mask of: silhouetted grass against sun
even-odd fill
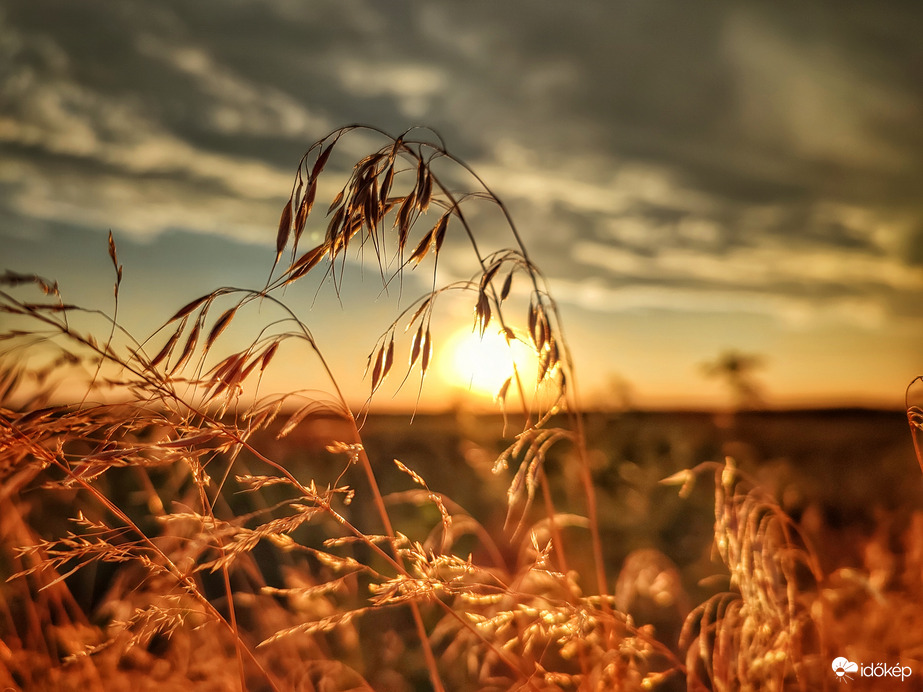
[[[908,661],[923,643],[923,522],[919,513],[892,524],[893,539],[907,542],[899,570],[884,538],[862,538],[870,557],[863,566],[827,564],[813,539],[827,527],[822,520],[800,522],[727,451],[753,452],[733,439],[706,449],[718,458],[675,469],[675,460],[691,443],[621,440],[639,463],[591,448],[559,309],[502,200],[432,132],[414,128],[394,137],[372,127],[350,125],[317,141],[299,161],[260,286],[221,286],[178,307],[156,333],[142,340],[121,327],[118,296],[132,269],[122,265],[114,235],[107,240],[115,287],[109,312],[72,305],[54,281],[10,270],[0,277],[0,308],[8,322],[0,343],[0,629],[0,685],[12,689],[127,689],[133,686],[200,689],[291,690],[823,689],[836,680],[830,663],[840,655],[856,661],[882,643]],[[309,306],[347,293],[357,265],[394,299],[394,313],[383,329],[365,333],[364,392],[347,391],[312,328]],[[413,424],[432,425],[424,450],[403,420],[375,417],[375,406],[388,388],[418,392],[436,375],[494,407],[495,415]],[[368,151],[337,180],[330,162],[358,146]],[[737,383],[751,366],[738,354],[715,367]],[[682,565],[653,544],[670,533],[682,535]],[[476,226],[471,209],[489,206],[500,224]],[[262,385],[281,366],[288,390],[270,391]],[[919,406],[907,400],[913,435],[920,434]],[[617,436],[619,421],[603,419],[601,435]]]

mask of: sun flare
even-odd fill
[[[531,360],[529,350],[524,344],[515,340],[510,344],[500,332],[488,330],[482,337],[477,331],[462,330],[453,336],[448,345],[450,356],[447,360],[442,375],[447,383],[481,397],[491,398],[495,397],[507,379],[514,375],[514,363],[521,375]]]

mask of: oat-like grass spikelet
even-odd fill
[[[433,689],[648,689],[683,672],[683,665],[648,626],[636,626],[611,597],[571,355],[558,309],[505,205],[465,163],[448,152],[437,134],[416,128],[393,137],[374,128],[354,126],[338,129],[314,144],[299,162],[288,199],[269,239],[275,241],[265,286],[223,286],[185,303],[151,336],[141,341],[120,326],[119,287],[132,278],[119,262],[115,237],[107,240],[115,278],[114,303],[109,313],[68,304],[54,281],[9,271],[0,276],[0,311],[12,321],[0,336],[0,547],[7,589],[0,592],[0,684],[56,688],[127,689],[140,679],[162,681],[165,688],[307,690],[408,688],[427,684]],[[410,488],[383,494],[381,478],[394,467],[370,456],[361,431],[374,397],[393,384],[423,387],[442,339],[439,312],[451,295],[467,302],[472,330],[493,330],[531,349],[535,376],[514,371],[496,394],[507,423],[517,414],[522,422],[495,461],[495,474],[507,476],[506,530],[481,524],[437,484],[398,460],[394,465]],[[326,280],[341,294],[352,262],[373,263],[384,293],[397,294],[396,316],[382,334],[368,336],[368,400],[355,412],[309,326],[296,289],[309,284],[317,299]],[[746,596],[789,622],[800,617],[791,594],[774,586],[786,575],[787,563],[745,561],[746,546],[728,541],[726,558],[739,567],[739,583],[762,579]],[[578,466],[584,506],[577,513],[557,511],[545,467],[557,446],[567,446]],[[291,351],[326,379],[321,392],[296,388],[266,395],[262,380]],[[568,568],[565,531],[588,532],[595,573],[581,576]],[[343,167],[341,142],[349,136],[371,146],[367,154]],[[763,542],[783,540],[773,524],[756,522],[746,529]],[[476,204],[501,222],[482,231],[471,224]],[[426,277],[423,295],[404,296],[410,271]],[[314,425],[328,431],[316,449],[304,443],[306,430]],[[448,255],[458,280],[439,284]],[[731,531],[731,512],[721,530],[745,544],[748,534]],[[329,200],[327,181],[343,172]],[[293,462],[286,449],[307,457]]]
[[[905,393],[905,407],[912,437],[914,451],[921,470],[923,470],[923,376],[919,376],[910,382]]]
[[[687,619],[680,643],[687,651],[687,674],[691,689],[810,689],[817,672],[806,665],[818,641],[818,626],[811,605],[823,576],[813,552],[794,523],[766,493],[746,480],[730,457],[723,465],[715,465],[715,550],[729,570],[732,592],[717,595],[695,608]]]

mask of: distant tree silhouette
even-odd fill
[[[723,380],[730,390],[733,406],[736,410],[747,409],[757,409],[764,406],[763,387],[753,373],[765,365],[765,358],[757,354],[743,353],[732,349],[723,352],[713,361],[702,363],[702,369],[707,377]]]
[[[624,411],[630,411],[637,409],[636,394],[636,390],[632,383],[627,379],[617,374],[611,374],[606,381],[606,387],[607,399],[611,405],[617,410]]]

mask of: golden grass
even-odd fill
[[[138,343],[117,324],[122,268],[110,233],[109,252],[115,275],[115,306],[110,315],[66,304],[55,282],[11,271],[0,277],[0,308],[15,326],[4,333],[0,369],[0,559],[5,580],[0,595],[0,687],[12,689],[485,690],[630,689],[823,689],[835,682],[828,666],[836,655],[860,657],[883,642],[907,660],[920,658],[923,519],[916,517],[907,534],[901,569],[877,575],[882,555],[867,569],[823,573],[806,538],[775,502],[742,479],[732,460],[668,478],[687,491],[706,468],[715,469],[715,550],[729,571],[731,589],[692,608],[673,564],[656,550],[636,551],[616,575],[604,559],[592,465],[558,310],[502,202],[439,143],[411,132],[384,138],[384,145],[355,164],[329,206],[323,242],[304,252],[298,250],[317,198],[318,183],[339,141],[360,128],[344,128],[319,141],[302,158],[280,220],[272,269],[262,289],[220,288],[181,307],[153,338]],[[492,532],[401,460],[369,459],[357,420],[307,325],[285,301],[285,288],[319,272],[341,288],[347,257],[374,258],[386,287],[416,266],[432,267],[432,289],[403,309],[371,350],[367,366],[371,395],[401,366],[424,377],[432,364],[434,310],[448,291],[470,295],[475,329],[495,328],[530,347],[537,362],[537,382],[513,374],[496,395],[503,412],[519,411],[523,422],[493,463],[494,474],[509,475],[505,532]],[[327,399],[295,391],[260,397],[260,382],[284,343],[299,343],[330,378]],[[324,449],[314,451],[327,470],[313,479],[282,463],[256,441],[270,431],[279,439],[318,419],[338,421]],[[545,469],[549,452],[564,445],[583,494],[581,515],[558,511]],[[485,254],[465,210],[475,203],[495,205],[506,222],[510,247]],[[222,333],[255,304],[279,312],[243,350],[222,354]],[[436,270],[453,234],[465,241],[477,269],[469,280],[438,286]],[[667,607],[684,626],[678,642],[631,614]],[[474,180],[475,192],[453,194],[441,177],[460,171]],[[383,494],[380,479],[392,463],[407,483],[404,490]],[[61,403],[54,388],[83,380],[83,398]],[[81,326],[87,316],[106,320],[101,334]],[[910,423],[919,436],[919,409],[910,408]]]

